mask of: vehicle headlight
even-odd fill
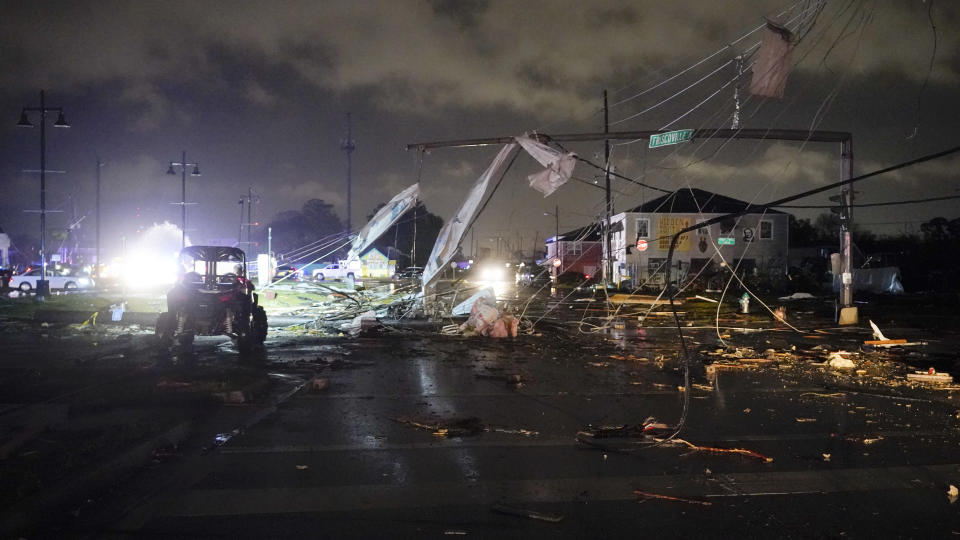
[[[493,267],[489,268],[482,269],[481,275],[482,279],[486,281],[502,281],[504,274],[504,269],[500,268]]]

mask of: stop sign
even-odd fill
[[[648,244],[647,240],[642,239],[638,239],[636,243],[636,247],[638,251],[644,251],[648,248]]]

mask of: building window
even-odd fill
[[[648,258],[648,274],[653,275],[663,273],[665,272],[667,258]]]
[[[572,241],[570,242],[564,242],[565,246],[564,252],[567,254],[577,255],[581,254],[582,248],[582,241]]]
[[[710,236],[710,225],[704,226],[697,229],[697,236]],[[698,225],[707,220],[705,219],[697,219],[696,222]]]
[[[637,225],[637,239],[645,238],[643,239],[649,238],[649,228],[650,222],[649,218],[638,218],[636,223]]]
[[[760,220],[759,225],[759,239],[764,240],[769,240],[773,239],[773,222],[770,220]]]

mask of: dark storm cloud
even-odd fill
[[[0,46],[6,67],[0,74],[0,98],[12,118],[45,87],[56,104],[70,105],[73,143],[50,153],[89,184],[92,154],[109,152],[114,165],[107,171],[130,186],[116,192],[118,204],[136,207],[138,197],[148,197],[159,215],[171,214],[168,202],[177,198],[177,186],[163,175],[164,163],[186,148],[205,164],[195,192],[216,226],[233,220],[234,193],[251,185],[264,191],[263,215],[296,207],[311,196],[342,204],[344,113],[355,112],[354,220],[417,178],[416,157],[401,150],[406,142],[520,133],[529,130],[597,131],[602,124],[596,113],[602,88],[610,88],[612,102],[628,98],[740,37],[791,2],[752,0],[737,2],[558,0],[544,2],[413,0],[389,2],[6,2],[0,10]],[[920,94],[933,48],[926,1],[831,0],[794,58],[800,62],[783,101],[748,101],[744,125],[854,130],[858,169],[937,149],[952,141],[960,66],[960,22],[956,3],[937,1],[932,12],[937,28],[937,55],[925,90]],[[751,154],[734,144],[683,173],[655,168],[663,156],[635,145],[616,148],[619,169],[665,187],[699,182],[736,196],[751,193],[728,179],[738,167],[770,175],[792,162],[775,180],[784,189],[814,184],[818,177],[835,178],[833,155],[814,149],[799,159],[785,147],[764,147]],[[423,177],[428,206],[447,216],[493,150],[437,151],[425,159]],[[696,91],[615,129],[656,129],[692,108],[733,74],[730,67]],[[36,141],[5,125],[5,178],[34,158]],[[731,88],[682,121],[684,127],[726,124],[732,111]],[[612,108],[611,121],[619,120],[679,90],[680,83]],[[597,196],[594,187],[570,184],[556,198],[562,206],[575,207]],[[689,146],[678,153],[687,160],[662,162],[672,167],[705,157]],[[515,181],[521,186],[532,165],[519,159]],[[595,157],[597,144],[572,146],[584,156]],[[538,205],[553,206],[533,195],[528,206],[539,217]],[[916,125],[918,95],[921,101],[919,135],[907,140]],[[709,65],[710,70],[734,56],[727,50]],[[947,170],[931,170],[922,177],[946,179]],[[516,227],[536,226],[536,217],[514,221]],[[616,204],[621,209],[637,201],[625,197]],[[31,205],[6,202],[3,211]],[[707,72],[695,69],[683,85]],[[488,211],[495,220],[500,210],[495,203]]]

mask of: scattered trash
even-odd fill
[[[712,506],[711,502],[703,500],[694,499],[651,493],[638,490],[634,490],[634,494],[646,500],[653,499],[665,500],[695,504],[706,506]]]
[[[777,298],[780,300],[793,300],[812,299],[816,297],[809,293],[803,292],[797,292],[787,296]]]
[[[842,351],[831,352],[828,356],[828,363],[831,368],[838,369],[851,369],[855,368],[855,363],[844,355],[854,354],[847,351]]]
[[[407,419],[395,418],[396,422],[407,424],[425,430],[431,431],[434,436],[441,437],[455,437],[472,436],[477,435],[485,431],[485,427],[479,419],[475,417],[466,417],[468,418],[456,419],[434,424],[423,423]]]
[[[340,326],[341,330],[348,333],[352,336],[356,336],[373,328],[378,324],[376,313],[372,309],[354,317],[354,318],[351,322],[345,323]]]
[[[883,334],[876,324],[872,320],[868,320],[869,324],[872,328],[874,339],[881,341],[890,341]]]
[[[296,465],[296,470],[308,470],[310,466],[306,465]]]
[[[822,453],[822,458],[824,462],[829,462],[831,458],[831,454],[829,453]]]
[[[313,391],[321,391],[327,388],[328,384],[328,378],[321,378],[317,377],[312,380],[311,387]]]
[[[495,306],[495,299],[492,304],[488,296],[481,295],[474,301],[470,311],[470,316],[459,328],[466,336],[478,334],[484,336],[496,338],[517,337],[519,328],[519,319],[507,314],[502,314]]]
[[[947,493],[950,504],[952,504],[956,502],[960,496],[960,492],[956,486],[951,484],[948,489]]]
[[[785,306],[779,306],[774,310],[773,315],[776,320],[781,322],[785,322],[786,318],[786,310]]]
[[[487,288],[479,291],[453,308],[451,314],[453,316],[467,316],[471,314],[475,304],[480,298],[484,298],[484,303],[489,306],[496,306],[496,297],[494,289],[490,287]]]
[[[700,300],[709,302],[714,303],[719,303],[719,301],[717,300],[698,295],[697,295],[693,298]]]
[[[917,382],[936,384],[951,384],[953,381],[953,377],[947,373],[939,373],[934,370],[934,368],[930,368],[927,372],[918,371],[913,373],[907,374],[907,380]]]
[[[808,423],[817,422],[817,418],[801,417],[797,417],[796,420],[797,423]]]
[[[562,521],[565,517],[561,515],[544,513],[508,506],[503,504],[497,503],[490,508],[495,512],[513,516],[524,517],[531,519],[556,523]]]

